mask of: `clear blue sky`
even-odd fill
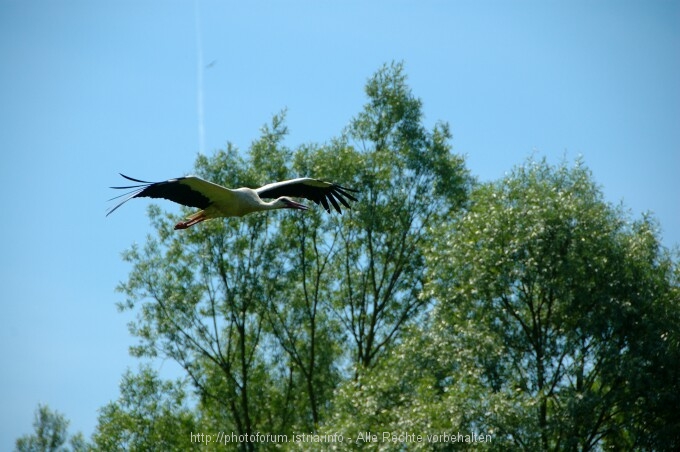
[[[0,299],[0,450],[9,450],[17,436],[31,432],[35,406],[45,402],[72,420],[71,430],[90,435],[96,423],[97,409],[118,396],[118,384],[125,369],[138,367],[126,350],[134,341],[125,328],[131,315],[117,313],[115,286],[126,278],[129,270],[119,253],[151,232],[145,213],[147,200],[130,203],[110,217],[104,216],[111,185],[121,184],[118,171],[143,179],[160,180],[189,173],[200,146],[198,97],[203,88],[204,150],[209,153],[230,141],[243,150],[258,136],[260,126],[283,108],[288,108],[289,147],[333,138],[364,105],[364,82],[385,62],[403,59],[413,92],[422,99],[428,126],[439,120],[450,122],[455,152],[466,154],[468,168],[482,180],[496,179],[532,154],[555,163],[582,155],[610,202],[624,202],[636,216],[649,209],[661,221],[665,245],[680,244],[680,1],[494,1],[305,1],[237,2],[198,0],[199,21],[193,1],[36,1],[0,0],[0,167],[3,181],[0,199],[4,213],[0,226],[2,245]],[[203,84],[199,88],[198,22],[202,46]],[[155,367],[172,374],[172,363],[158,363]]]

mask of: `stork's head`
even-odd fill
[[[307,210],[309,207],[303,204],[301,204],[287,197],[280,197],[272,204],[276,208],[289,208],[303,210]]]

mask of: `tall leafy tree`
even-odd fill
[[[545,161],[529,161],[498,182],[479,186],[473,194],[470,208],[444,235],[448,248],[441,248],[430,254],[439,269],[436,279],[442,298],[436,313],[455,329],[472,321],[475,335],[481,334],[495,345],[497,353],[482,353],[474,360],[488,389],[503,395],[497,410],[489,410],[498,431],[519,448],[533,450],[590,450],[607,445],[617,448],[656,447],[664,449],[677,442],[677,435],[653,433],[648,425],[677,425],[677,416],[665,410],[647,388],[654,387],[667,403],[677,399],[678,379],[678,340],[677,265],[660,250],[658,235],[647,219],[630,223],[624,212],[605,203],[589,172],[583,165],[550,167]],[[640,407],[649,407],[644,421]],[[472,332],[464,327],[459,330],[464,336]]]
[[[470,180],[461,157],[451,153],[449,127],[440,122],[429,132],[423,124],[421,101],[413,95],[407,84],[403,64],[384,65],[366,84],[368,100],[362,112],[353,119],[344,136],[348,146],[344,154],[350,163],[336,166],[362,190],[360,206],[337,223],[336,231],[340,244],[334,270],[336,281],[334,297],[335,309],[354,345],[354,365],[357,370],[373,366],[381,353],[393,342],[405,325],[417,317],[429,300],[423,294],[426,267],[422,251],[432,235],[431,227],[451,215],[465,200]]]

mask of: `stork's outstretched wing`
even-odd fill
[[[108,211],[107,216],[109,215],[126,202],[133,198],[145,197],[166,199],[189,207],[204,209],[214,202],[214,198],[225,192],[230,192],[225,187],[209,182],[195,176],[189,176],[172,179],[160,182],[151,182],[139,180],[125,175],[121,173],[121,176],[131,181],[141,183],[137,185],[110,187],[116,189],[123,189],[127,190],[132,189],[132,191],[110,199],[112,200],[125,196],[126,198]]]
[[[341,214],[341,209],[338,202],[347,208],[351,208],[346,198],[356,202],[357,200],[350,192],[357,192],[357,190],[351,189],[335,184],[311,178],[299,178],[290,180],[268,184],[255,190],[258,195],[262,198],[277,198],[283,196],[297,197],[309,199],[317,204],[322,204],[326,211],[330,213],[329,201],[337,212]]]

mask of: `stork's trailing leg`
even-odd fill
[[[207,219],[205,211],[201,211],[187,218],[186,221],[179,222],[175,225],[174,230],[182,229],[187,229],[187,228],[203,221]]]

